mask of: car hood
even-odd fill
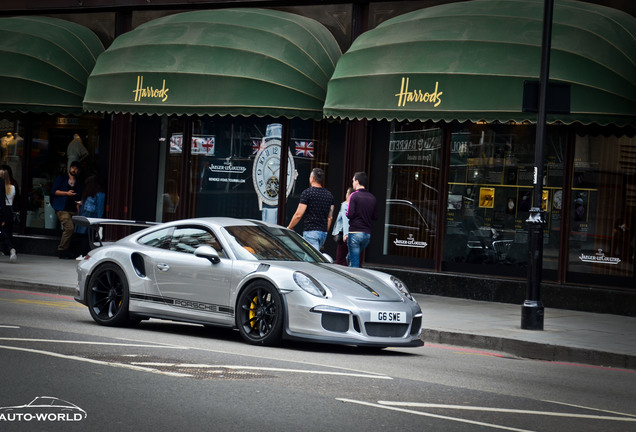
[[[373,271],[363,269],[346,267],[333,264],[324,264],[300,262],[285,262],[285,265],[274,262],[269,262],[274,267],[278,267],[283,268],[288,271],[300,271],[316,279],[332,291],[335,295],[343,295],[362,300],[377,301],[403,301],[403,297],[392,287],[388,276],[381,277]]]

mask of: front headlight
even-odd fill
[[[309,275],[302,272],[294,272],[293,278],[297,285],[306,292],[312,295],[319,297],[324,297],[327,295],[326,291],[318,281]]]
[[[393,276],[390,277],[390,278],[394,285],[397,290],[405,297],[410,300],[414,300],[410,293],[403,282],[397,278]]]

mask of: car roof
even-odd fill
[[[241,226],[253,226],[262,225],[266,226],[281,227],[278,225],[274,224],[252,219],[243,219],[227,217],[200,217],[198,218],[193,218],[176,220],[174,221],[159,225],[160,226],[185,225],[190,224],[200,224],[200,223],[216,227]]]

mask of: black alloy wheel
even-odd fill
[[[135,322],[130,320],[128,312],[129,296],[128,282],[123,272],[118,265],[110,263],[102,265],[96,269],[90,279],[87,292],[88,298],[88,305],[90,313],[94,320],[101,325],[110,326],[120,326],[129,325]]]
[[[276,288],[269,283],[264,281],[257,281],[248,286],[240,295],[237,306],[237,326],[243,339],[250,344],[259,345],[271,346],[279,344],[282,338],[283,318],[283,305],[281,296]]]

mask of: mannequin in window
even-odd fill
[[[174,218],[179,201],[179,198],[177,190],[177,185],[176,181],[172,179],[168,179],[166,182],[166,187],[163,196],[163,212],[168,214],[171,219]]]
[[[81,139],[78,134],[74,134],[74,138],[69,144],[66,151],[68,159],[67,164],[67,170],[70,170],[70,166],[74,161],[81,162],[89,153],[83,144]]]
[[[7,133],[0,141],[1,160],[3,164],[7,164],[10,151],[15,145],[15,138],[12,133]]]

